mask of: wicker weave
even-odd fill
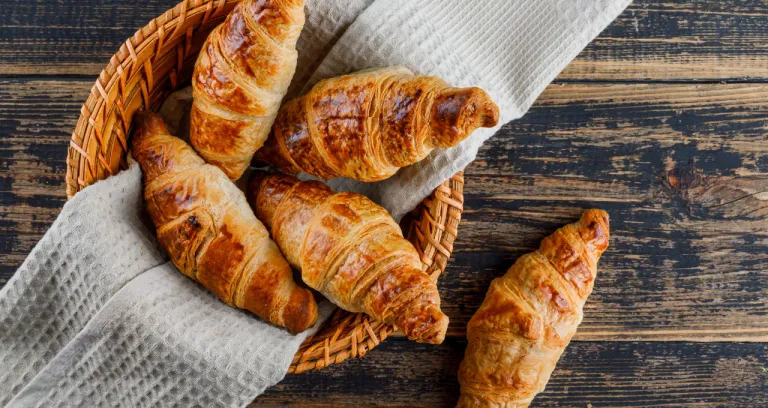
[[[463,206],[463,172],[459,172],[441,185],[410,214],[401,223],[406,235],[420,254],[424,269],[435,281],[446,267],[452,251]],[[393,327],[375,320],[362,313],[351,313],[338,309],[315,336],[306,340],[299,349],[289,369],[289,373],[299,373],[309,370],[322,368],[331,364],[339,363],[351,357],[361,357],[377,345],[393,332]]]
[[[189,82],[197,54],[205,39],[212,29],[221,23],[238,0],[191,0],[180,3],[138,31],[122,45],[99,76],[81,110],[81,114],[71,139],[67,159],[66,190],[69,198],[88,185],[115,174],[127,166],[127,148],[132,116],[139,109],[157,110],[168,94]],[[435,279],[445,268],[451,253],[462,211],[463,195],[463,173],[458,173],[440,187],[403,221],[403,229],[420,254],[426,271]],[[361,357],[392,333],[393,328],[366,316],[338,310],[315,336],[306,340],[295,357],[289,372],[296,373],[324,367],[351,357]]]

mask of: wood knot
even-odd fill
[[[662,173],[661,177],[663,185],[674,194],[686,200],[689,198],[689,191],[702,185],[702,177],[700,172],[696,167],[695,159],[691,158],[688,163],[682,164],[670,163],[674,167],[669,168]]]

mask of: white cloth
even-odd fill
[[[298,347],[317,327],[295,336],[246,312],[228,307],[207,291],[177,271],[165,258],[157,245],[143,211],[139,166],[134,164],[128,170],[84,190],[66,203],[59,217],[0,293],[0,406],[16,407],[83,406],[243,406],[283,378]],[[333,310],[328,301],[320,304],[321,322]]]
[[[0,406],[242,406],[285,375],[293,355],[307,333],[293,337],[245,312],[226,307],[212,295],[167,265],[143,213],[138,167],[134,167],[82,191],[66,204],[58,219],[0,293]],[[456,86],[480,86],[490,93],[502,110],[502,123],[520,117],[561,69],[632,0],[307,0],[307,24],[299,42],[300,63],[291,91],[293,97],[321,79],[365,68],[403,64],[418,73],[438,75]],[[395,177],[375,185],[333,179],[334,188],[361,191],[385,206],[397,219],[411,209],[439,184],[473,160],[480,145],[497,130],[479,130],[458,147],[434,152],[428,160],[400,171]],[[324,318],[331,310],[326,301],[320,308]]]
[[[382,205],[398,220],[432,192],[436,187],[473,161],[482,143],[495,133],[502,124],[521,117],[545,88],[574,57],[630,4],[629,0],[377,0],[356,19],[325,56],[321,51],[316,54],[322,61],[304,87],[305,92],[319,80],[367,68],[402,65],[417,73],[438,76],[455,86],[479,86],[490,94],[501,110],[501,120],[496,128],[478,130],[462,143],[454,148],[434,151],[427,159],[401,170],[388,180],[376,183],[365,183],[344,179],[333,179],[329,184],[336,189],[360,192]],[[347,7],[346,2],[316,1],[309,0],[310,9],[308,21],[315,26],[324,20],[313,15],[312,6],[322,4],[322,11],[343,27],[366,0],[351,2],[359,7]],[[299,51],[305,53],[328,49],[313,42],[313,47],[300,46]],[[332,39],[338,37],[338,31],[331,27],[321,31],[333,33],[311,38]]]

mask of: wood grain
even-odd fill
[[[86,98],[92,83],[83,81],[46,81],[0,80],[0,287],[6,282],[55,219],[66,200],[64,188],[67,149],[70,136],[76,122],[80,106]]]
[[[448,341],[440,346],[419,345],[393,336],[363,358],[311,373],[290,376],[255,401],[254,406],[452,406],[458,397],[456,371],[466,344],[463,338],[465,324],[481,301],[491,279],[504,273],[517,257],[536,248],[541,239],[589,207],[605,208],[612,215],[613,244],[601,261],[596,290],[587,303],[584,322],[536,406],[765,406],[768,399],[768,347],[756,341],[768,341],[768,120],[768,3],[763,0],[637,0],[571,63],[524,118],[508,125],[484,146],[466,174],[466,209],[453,257],[440,283],[444,309],[452,320]],[[129,0],[27,1],[0,0],[0,207],[0,289],[54,220],[65,201],[64,186],[66,148],[77,116],[97,74],[125,39],[178,0]]]
[[[559,77],[565,80],[726,80],[731,81],[768,80],[768,32],[765,28],[768,21],[768,3],[762,0],[732,0],[716,2],[708,0],[667,1],[659,0],[637,0],[600,35]],[[77,75],[96,76],[122,42],[149,21],[174,5],[177,0],[158,0],[142,1],[140,6],[130,0],[83,0],[76,2],[59,2],[44,0],[23,2],[3,0],[4,21],[0,28],[0,75]]]
[[[601,260],[595,292],[587,303],[584,322],[577,339],[651,339],[711,341],[768,341],[768,146],[765,142],[768,125],[768,85],[582,85],[550,86],[523,120],[506,125],[500,134],[482,148],[477,161],[466,170],[465,213],[459,232],[454,260],[440,283],[446,310],[452,321],[450,333],[459,337],[493,277],[502,275],[517,257],[536,248],[541,239],[561,225],[576,220],[583,209],[593,207],[605,209],[612,215],[612,244]]]
[[[561,80],[641,81],[646,80],[672,81],[707,80],[752,81],[768,79],[768,32],[765,28],[768,20],[768,3],[762,0],[732,0],[720,1],[698,0],[673,1],[651,0],[635,0],[632,5],[582,52],[578,58],[570,64],[560,76]]]
[[[764,143],[768,116],[768,84],[635,84],[569,84],[550,86],[525,118],[505,126],[480,152],[478,159],[467,171],[465,211],[453,257],[440,282],[443,308],[452,320],[449,335],[462,338],[467,320],[480,304],[491,279],[504,273],[519,255],[535,249],[541,239],[565,223],[575,221],[583,208],[602,207],[612,215],[613,236],[610,249],[602,259],[595,292],[587,303],[584,322],[576,338],[582,340],[765,341],[768,337],[768,213],[768,144]],[[64,201],[63,186],[65,150],[78,108],[90,89],[90,81],[0,81],[0,173],[3,201],[0,207],[0,285],[7,280],[58,213]]]
[[[761,344],[705,344],[613,342],[574,342],[566,349],[545,391],[534,400],[535,407],[564,407],[753,406],[764,406],[768,398],[768,389],[764,386],[768,378],[768,350]],[[389,339],[362,359],[349,360],[332,368],[289,376],[255,400],[251,407],[295,406],[300,407],[376,406],[443,407],[453,406],[458,398],[459,390],[456,373],[466,345],[465,340],[451,339],[438,346],[411,343],[403,339]]]
[[[179,2],[175,0],[156,0],[142,1],[139,7],[134,0],[93,0],[64,2],[47,0],[40,0],[20,2],[12,0],[0,0],[6,5],[0,5],[4,14],[0,31],[0,75],[83,75],[96,77],[123,42],[150,21]]]

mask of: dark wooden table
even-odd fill
[[[364,358],[310,373],[292,375],[260,397],[255,404],[309,406],[452,406],[458,397],[456,370],[464,352],[466,322],[480,303],[491,279],[504,273],[517,257],[537,247],[540,240],[562,224],[575,220],[582,209],[596,206],[610,212],[613,232],[611,247],[602,259],[595,290],[586,306],[584,323],[535,406],[768,406],[768,49],[768,3],[764,0],[637,0],[558,77],[523,119],[509,124],[485,146],[466,174],[466,210],[453,257],[439,284],[445,311],[451,319],[449,336],[441,346],[418,345],[393,336]],[[64,179],[68,141],[83,102],[99,72],[126,37],[174,4],[174,0],[137,1],[127,0],[31,1],[1,0],[0,9],[0,286],[4,285],[56,217],[65,200]]]

